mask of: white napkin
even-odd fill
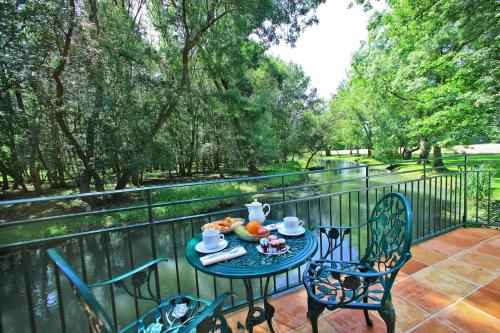
[[[211,254],[200,258],[200,260],[203,266],[206,266],[214,264],[220,262],[229,260],[246,254],[247,253],[245,249],[241,246],[240,246],[233,249],[231,249],[217,253]]]

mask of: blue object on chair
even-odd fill
[[[56,249],[52,248],[46,251],[57,269],[61,270],[69,281],[72,289],[79,299],[88,318],[91,332],[96,333],[134,332],[147,333],[185,333],[193,331],[200,332],[208,332],[217,329],[224,333],[231,331],[220,311],[225,298],[232,294],[228,292],[221,295],[212,303],[207,300],[186,295],[178,295],[165,300],[159,300],[153,295],[150,285],[150,279],[153,273],[157,268],[159,262],[168,260],[164,258],[158,258],[127,273],[107,281],[91,285],[86,285]],[[158,305],[135,321],[120,329],[115,327],[104,309],[95,298],[90,289],[111,285],[122,287],[131,296],[137,299],[155,301]],[[140,290],[143,283],[147,283],[148,296],[143,295]],[[125,284],[127,278],[131,278],[131,288],[139,292],[131,292]]]
[[[394,332],[396,317],[392,303],[390,291],[399,270],[411,257],[410,249],[412,240],[412,210],[406,198],[400,193],[389,193],[379,200],[374,209],[368,222],[367,235],[367,249],[359,261],[333,260],[333,252],[342,245],[344,238],[350,234],[354,228],[361,228],[367,224],[349,227],[326,226],[319,226],[320,232],[320,237],[326,236],[329,242],[327,251],[320,259],[310,262],[304,272],[303,279],[308,295],[308,316],[314,332],[318,332],[317,320],[325,308],[331,311],[338,308],[360,309],[364,310],[365,320],[369,326],[374,325],[369,317],[368,310],[377,310],[385,322],[389,333]]]

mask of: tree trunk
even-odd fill
[[[328,148],[325,152],[325,156],[331,156],[332,154],[331,155],[331,150]]]
[[[441,147],[438,145],[434,145],[433,148],[433,162],[432,164],[433,168],[437,170],[437,171],[441,171],[445,169],[444,164],[442,157]]]
[[[139,173],[137,172],[132,172],[131,177],[131,182],[134,186],[139,187],[140,185],[139,177]]]
[[[412,153],[419,149],[417,148],[412,148],[404,147],[401,155],[404,160],[408,160],[411,159],[412,155]]]
[[[30,147],[30,156],[28,164],[30,176],[31,181],[37,193],[40,193],[42,189],[40,176],[39,169],[37,164],[39,148],[39,138],[38,136],[39,132],[37,126],[37,119],[28,120],[26,113],[24,101],[22,91],[21,85],[17,81],[15,84],[15,93],[18,109],[21,110],[21,116],[19,117],[20,121],[22,127],[28,129],[28,140]]]
[[[56,108],[55,113],[55,117],[61,130],[75,150],[76,154],[83,164],[85,169],[84,174],[80,179],[80,191],[90,191],[90,177],[94,178],[96,191],[103,191],[104,187],[103,183],[93,165],[92,156],[88,154],[88,151],[92,151],[92,147],[86,152],[73,134],[65,120],[64,113],[64,87],[62,83],[61,76],[67,63],[73,36],[73,32],[76,25],[76,5],[74,0],[70,0],[70,16],[68,19],[68,30],[65,34],[65,38],[63,46],[60,50],[60,55],[58,63],[56,67],[52,73],[52,77],[56,83],[55,104]],[[91,123],[87,129],[87,137],[92,137],[92,131],[95,125]],[[92,146],[92,142],[87,142],[87,146]]]
[[[16,118],[17,118],[10,92],[10,84],[7,77],[2,69],[0,72],[0,77],[2,85],[1,89],[0,100],[1,104],[3,105],[7,112],[2,124],[5,129],[6,135],[6,145],[10,151],[10,158],[3,163],[3,167],[6,173],[10,174],[14,180],[13,185],[13,189],[16,190],[20,185],[26,192],[27,189],[23,182],[22,171],[23,166],[18,157],[16,139]]]
[[[130,174],[127,170],[123,170],[121,173],[119,169],[116,174],[117,182],[115,188],[115,190],[120,190],[126,188],[127,185],[129,181],[130,175]]]
[[[213,130],[215,141],[215,146],[216,144],[215,151],[213,161],[215,170],[219,175],[220,178],[225,178],[223,169],[221,166],[221,156],[220,139],[219,135],[215,121],[214,122],[213,126]],[[213,117],[215,120],[215,115]]]
[[[20,185],[24,192],[28,192],[28,190],[24,182],[22,177],[22,173],[20,172],[15,171],[10,168],[4,163],[0,160],[0,172],[4,173],[11,176],[14,180],[13,184],[13,188],[14,190],[18,188]]]
[[[40,193],[42,189],[41,185],[41,181],[38,168],[36,164],[36,160],[30,160],[29,165],[30,174],[32,183],[34,187],[35,191],[35,192]]]
[[[2,190],[5,191],[9,190],[9,187],[8,176],[6,172],[2,171]]]
[[[425,137],[421,137],[420,140],[420,148],[419,161],[416,163],[420,164],[423,162],[427,163],[428,162],[424,160],[427,160],[429,158],[431,145],[430,144]]]
[[[56,180],[51,169],[46,162],[46,161],[39,147],[38,150],[38,157],[40,161],[42,168],[46,170],[47,174],[47,178],[50,185],[52,187],[56,184]]]
[[[317,153],[319,151],[316,151],[312,153],[308,159],[305,167],[307,170],[312,159]]]
[[[257,176],[259,172],[258,171],[256,164],[254,160],[250,160],[248,163],[248,169],[251,176]]]
[[[95,60],[95,66],[91,66],[91,73],[95,80],[93,80],[94,87],[96,91],[95,98],[95,105],[93,109],[91,118],[87,126],[86,139],[86,155],[88,161],[93,161],[95,154],[96,129],[101,119],[101,115],[104,110],[104,100],[105,92],[104,87],[105,83],[103,63],[101,58],[98,53]],[[95,30],[91,30],[91,35],[93,39],[98,40],[100,33],[100,28],[98,8],[99,4],[97,0],[90,0],[91,10],[89,20],[95,25]],[[105,191],[103,178],[99,176],[95,166],[91,167],[90,174],[94,180],[94,184],[97,191]]]
[[[29,164],[29,170],[31,178],[35,191],[35,192],[40,193],[42,189],[41,186],[41,182],[38,165],[37,166],[37,161],[39,158],[38,153],[39,149],[38,138],[38,132],[32,128],[30,135],[29,133],[29,138],[31,149]]]
[[[191,115],[191,135],[189,149],[189,154],[187,164],[187,174],[188,176],[192,176],[192,172],[193,166],[197,153],[198,130],[197,114],[195,110]]]
[[[88,170],[84,170],[82,174],[80,175],[79,180],[79,187],[80,193],[84,193],[91,192],[91,181],[93,177],[89,171]],[[96,196],[90,196],[88,197],[82,197],[81,199],[88,204],[93,208],[104,202],[101,200]],[[98,185],[96,185],[97,189]]]
[[[56,187],[66,187],[67,185],[65,181],[65,171],[64,164],[62,160],[63,153],[61,148],[62,144],[57,126],[56,120],[54,118],[54,123],[50,125],[51,137],[52,141],[51,143],[52,147],[52,151],[51,158],[53,161],[56,171],[54,178],[56,179],[55,184]]]

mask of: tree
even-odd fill
[[[310,110],[304,113],[304,115],[300,120],[297,129],[297,140],[306,152],[310,154],[305,167],[307,169],[313,157],[327,145],[329,129],[331,125],[327,120],[327,119],[322,113],[324,108],[321,104],[321,109],[314,110]]]
[[[338,96],[339,100],[344,100],[353,117],[361,110],[372,125],[373,144],[375,152],[385,149],[395,152],[401,151],[407,159],[419,141],[422,159],[427,158],[432,147],[435,153],[435,167],[442,167],[440,156],[441,146],[470,143],[472,138],[491,135],[498,89],[496,68],[498,64],[495,55],[498,47],[494,41],[498,24],[495,17],[495,5],[490,1],[449,1],[445,2],[425,1],[389,1],[391,8],[388,12],[374,14],[369,27],[369,41],[355,54],[349,79],[347,93]],[[384,155],[386,159],[394,159],[394,153]],[[356,103],[352,100],[359,98],[365,103]],[[355,1],[369,6],[369,1]]]
[[[9,181],[13,180],[13,189],[20,186],[27,190],[26,182],[30,182],[39,191],[46,180],[54,187],[77,183],[81,192],[106,190],[112,184],[116,190],[124,188],[131,182],[138,187],[143,171],[158,168],[188,176],[201,166],[206,172],[215,170],[223,177],[223,165],[246,166],[255,174],[258,164],[273,161],[287,147],[284,142],[278,147],[271,128],[276,119],[289,112],[283,92],[297,96],[297,100],[310,96],[305,91],[308,80],[299,68],[273,60],[264,54],[266,47],[281,40],[292,44],[304,27],[316,23],[315,10],[322,1],[297,1],[292,3],[284,0],[241,2],[214,0],[204,2],[185,0],[124,1],[92,0],[81,2],[70,0],[45,1],[30,0],[21,2],[8,2],[1,5],[0,42],[2,46],[0,61],[0,83],[1,87],[0,164],[4,189],[9,188]],[[160,152],[176,160],[175,166],[157,157]],[[266,101],[266,94],[276,97],[272,100]],[[250,35],[258,36],[259,40],[249,39]]]

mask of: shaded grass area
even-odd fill
[[[0,243],[8,243],[63,235],[70,233],[123,225],[147,222],[149,217],[148,208],[142,207],[148,203],[145,190],[126,194],[112,195],[102,199],[105,203],[92,207],[82,200],[73,198],[64,200],[33,202],[25,204],[5,205],[0,207],[0,223],[7,221],[29,220],[35,218],[60,215],[66,215],[63,218],[40,222],[33,222],[28,225],[7,227],[0,231]],[[168,188],[156,189],[151,191],[151,197],[152,203],[159,206],[152,209],[153,220],[160,220],[205,213],[211,211],[227,208],[241,207],[251,200],[251,196],[244,193],[267,189],[281,187],[283,182],[285,186],[305,182],[306,175],[292,175],[285,177],[279,177],[260,180]],[[284,163],[260,167],[263,175],[288,173],[302,171],[299,162],[288,162]],[[62,195],[71,194],[71,188],[59,191],[51,191],[50,195]],[[195,201],[203,198],[218,198],[213,200]],[[185,203],[171,204],[177,201],[190,201]],[[115,212],[106,212],[111,209],[120,210]],[[219,199],[222,195],[228,197]],[[79,213],[81,216],[71,216]],[[205,179],[195,179],[200,181]]]

